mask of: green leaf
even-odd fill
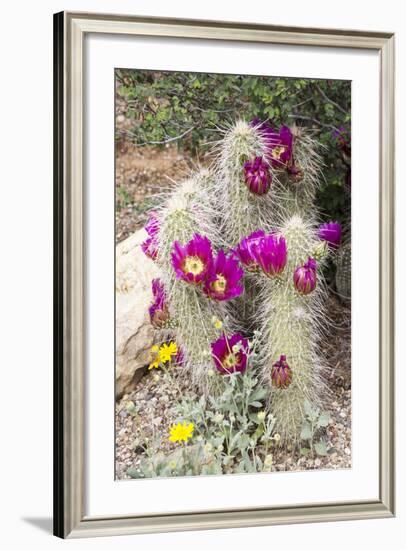
[[[250,438],[247,434],[242,434],[237,443],[237,445],[239,449],[241,452],[249,446]]]
[[[253,391],[250,397],[253,401],[260,401],[264,400],[267,396],[268,395],[268,391],[267,389],[263,387],[260,387]]]
[[[300,450],[300,454],[303,456],[307,456],[310,452],[310,449],[308,448],[301,448]]]
[[[134,468],[128,468],[126,472],[131,478],[136,479],[143,478],[145,477],[143,473],[140,471]]]
[[[327,412],[322,412],[319,417],[317,424],[318,427],[327,427],[329,423],[330,419],[330,414]]]
[[[317,454],[321,456],[326,456],[327,454],[327,447],[325,442],[324,441],[320,441],[314,445],[314,448]]]
[[[262,407],[262,403],[258,401],[253,401],[249,403],[249,405],[256,408],[260,408]]]
[[[311,439],[313,434],[312,433],[311,428],[309,424],[304,424],[301,431],[300,436],[300,438],[304,440],[308,440]]]

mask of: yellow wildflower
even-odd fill
[[[193,423],[179,422],[170,426],[170,430],[169,441],[174,442],[184,441],[187,442],[193,435],[194,427]]]
[[[172,356],[176,355],[178,351],[177,346],[175,342],[171,342],[168,344],[170,345],[164,344],[159,348],[159,358],[162,363],[170,362],[172,358]]]
[[[154,354],[153,360],[149,366],[148,369],[150,370],[154,368],[158,368],[160,365],[159,351],[159,347],[157,345],[153,345],[150,350],[152,354]]]
[[[220,330],[223,326],[223,325],[222,321],[214,316],[213,315],[212,322],[213,324],[216,329]]]

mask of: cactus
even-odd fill
[[[309,220],[315,221],[317,217],[317,211],[314,204],[315,196],[319,183],[322,160],[318,150],[318,143],[314,140],[309,132],[296,126],[292,128],[292,132],[294,139],[294,161],[296,169],[296,173],[289,174],[288,170],[279,175],[279,178],[274,178],[274,183],[272,187],[272,202],[273,206],[272,219],[276,226],[280,226],[286,219],[295,215],[302,216]]]
[[[253,358],[253,366],[271,386],[269,407],[276,418],[276,428],[284,442],[294,443],[298,441],[305,416],[304,403],[309,401],[313,407],[321,406],[328,393],[325,381],[326,370],[319,352],[320,343],[327,326],[324,304],[325,287],[320,268],[328,253],[328,244],[318,238],[316,230],[317,212],[314,201],[320,177],[321,158],[317,151],[317,145],[310,134],[296,128],[283,127],[277,136],[270,127],[238,121],[231,127],[226,129],[215,150],[216,156],[212,171],[202,171],[192,176],[168,195],[157,215],[159,228],[157,242],[152,236],[144,247],[147,255],[158,262],[176,340],[184,354],[184,370],[203,392],[209,389],[208,373],[213,364],[210,345],[220,336],[211,319],[222,319],[225,333],[240,332],[244,335],[261,334],[261,352]],[[190,284],[180,278],[173,263],[172,254],[175,242],[185,245],[198,234],[209,238],[214,252],[235,250],[246,269],[244,280],[245,291],[242,296],[222,302],[216,301],[216,289],[210,293],[202,283]],[[252,247],[253,267],[242,259],[237,246],[245,237],[260,229],[260,243]],[[160,323],[167,316],[165,311],[155,316]],[[275,146],[275,135],[283,146]],[[284,149],[283,139],[290,144]]]
[[[216,144],[215,151],[216,156],[214,170],[215,175],[210,203],[215,211],[212,215],[217,217],[219,241],[217,245],[232,249],[237,245],[242,238],[259,229],[271,230],[271,223],[272,197],[270,191],[259,195],[250,191],[245,182],[243,166],[245,162],[265,157],[267,143],[263,135],[252,125],[240,119],[231,127],[224,129],[224,134],[221,140]],[[244,333],[252,333],[255,327],[252,321],[257,305],[258,291],[256,287],[256,278],[247,272],[244,279],[245,292],[241,297],[227,305],[227,312],[235,329]],[[277,178],[270,167],[272,186]]]
[[[195,286],[189,285],[176,277],[171,261],[173,245],[175,241],[185,244],[197,233],[204,235],[212,235],[213,228],[210,219],[205,216],[204,209],[199,208],[204,200],[204,189],[210,179],[208,172],[201,172],[192,176],[172,192],[167,198],[158,214],[159,223],[158,246],[158,263],[160,267],[161,277],[169,304],[170,316],[173,321],[176,340],[184,356],[183,367],[190,375],[194,383],[202,389],[206,388],[208,371],[211,364],[210,346],[217,334],[212,322],[213,315],[218,318],[225,317],[223,306],[208,300]]]
[[[319,341],[324,331],[326,322],[323,312],[324,284],[319,269],[317,275],[317,285],[314,291],[307,295],[300,294],[296,289],[293,280],[295,270],[299,265],[303,265],[318,245],[318,241],[314,236],[314,228],[298,216],[293,216],[279,231],[285,237],[288,253],[287,267],[279,277],[262,279],[261,306],[258,312],[261,327],[262,343],[260,358],[260,366],[263,379],[271,385],[270,407],[276,418],[276,428],[283,441],[297,442],[305,415],[303,407],[306,399],[315,406],[320,406],[326,393],[324,368],[318,352]],[[293,375],[288,387],[275,387],[272,381],[272,368],[283,355]]]
[[[269,192],[259,195],[252,193],[245,183],[243,166],[244,162],[252,160],[257,157],[266,157],[266,140],[256,128],[241,120],[225,131],[223,139],[218,142],[215,150],[216,154],[214,191],[216,200],[213,205],[219,212],[220,233],[222,237],[222,245],[232,248],[245,236],[260,228],[270,228],[270,215],[272,199]]]
[[[347,301],[351,299],[351,242],[347,242],[341,246],[337,253],[336,262],[336,274],[335,279],[337,291],[341,299]]]

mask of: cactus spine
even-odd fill
[[[295,215],[301,216],[309,220],[316,220],[315,196],[319,183],[320,172],[322,164],[322,160],[320,155],[317,150],[318,145],[308,131],[293,126],[292,131],[294,138],[294,162],[301,174],[296,178],[285,171],[278,178],[274,178],[274,182],[271,189],[272,193],[272,202],[273,206],[272,217],[273,221],[276,226],[281,226],[286,219]]]
[[[261,366],[262,376],[271,386],[270,407],[276,418],[276,429],[280,434],[283,441],[298,442],[304,417],[303,407],[305,399],[316,406],[322,405],[322,398],[326,391],[322,364],[318,351],[319,340],[322,334],[324,321],[322,304],[324,293],[324,285],[319,272],[316,289],[309,295],[300,295],[293,284],[293,274],[296,267],[304,263],[317,245],[312,226],[299,217],[295,215],[279,230],[286,240],[288,252],[288,262],[282,275],[277,278],[263,278],[261,294],[261,307],[258,313],[263,341],[261,353]],[[292,383],[286,388],[273,388],[271,382],[272,366],[282,355],[286,355],[287,362],[292,372]]]
[[[222,306],[207,299],[196,287],[176,278],[171,262],[171,254],[175,240],[185,245],[196,233],[212,235],[212,226],[211,221],[200,207],[204,198],[204,188],[210,180],[208,172],[200,172],[184,182],[170,194],[159,214],[160,221],[158,259],[162,279],[168,300],[171,317],[173,321],[176,340],[184,356],[183,369],[188,372],[194,383],[204,390],[207,384],[207,376],[208,370],[212,363],[210,349],[210,345],[217,335],[212,322],[213,316],[219,317],[223,315]]]
[[[328,392],[325,382],[325,368],[319,353],[320,340],[325,330],[327,323],[323,305],[325,288],[320,269],[317,270],[317,287],[309,294],[300,294],[294,284],[294,271],[311,257],[317,260],[320,267],[327,250],[315,235],[316,212],[314,202],[320,174],[321,160],[314,141],[309,134],[294,128],[294,150],[290,165],[274,168],[269,165],[272,182],[268,191],[263,194],[254,194],[247,184],[244,171],[244,162],[269,156],[269,144],[265,132],[242,121],[238,121],[225,131],[222,140],[218,141],[213,173],[201,172],[191,177],[171,193],[159,213],[159,237],[158,260],[176,334],[176,341],[182,349],[185,359],[184,369],[203,391],[209,388],[207,374],[212,365],[211,343],[219,337],[211,318],[222,319],[226,333],[238,331],[247,334],[259,329],[262,341],[261,352],[256,365],[262,376],[271,386],[270,407],[277,423],[276,428],[285,442],[298,442],[304,417],[304,403],[306,399],[314,406],[320,406]],[[268,277],[263,274],[246,272],[244,277],[245,293],[240,297],[229,302],[214,302],[193,285],[177,278],[171,263],[171,253],[175,240],[185,245],[197,232],[209,238],[216,252],[220,247],[230,251],[245,237],[257,230],[276,231],[285,238],[287,246],[287,263],[282,273]],[[283,387],[272,385],[272,370],[275,363],[285,356],[290,372]],[[289,170],[293,163],[298,170],[294,175]]]
[[[236,122],[234,126],[227,130],[222,140],[217,145],[216,179],[215,183],[218,207],[220,211],[220,232],[223,236],[225,246],[234,247],[245,236],[260,228],[268,227],[270,222],[269,217],[272,199],[269,192],[263,195],[256,195],[249,190],[245,184],[243,166],[244,162],[258,156],[265,157],[266,141],[256,129],[245,122],[241,120]]]

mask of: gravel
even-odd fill
[[[328,346],[324,349],[329,367],[329,384],[332,394],[326,409],[330,412],[330,421],[324,437],[327,443],[327,456],[301,456],[299,450],[277,447],[272,450],[273,458],[272,471],[295,471],[319,469],[339,469],[351,467],[351,385],[350,310],[347,306],[343,306],[335,296],[331,295],[328,304],[332,327]],[[163,375],[154,370],[143,377],[135,391],[122,397],[116,404],[116,479],[128,479],[127,469],[136,467],[139,463],[143,450],[139,443],[145,439],[153,438],[155,433],[168,434],[169,425],[177,418],[174,406],[178,397],[191,389],[186,378],[177,377],[181,387],[177,389],[170,385]],[[169,453],[172,448],[166,437],[162,437],[161,451]]]

